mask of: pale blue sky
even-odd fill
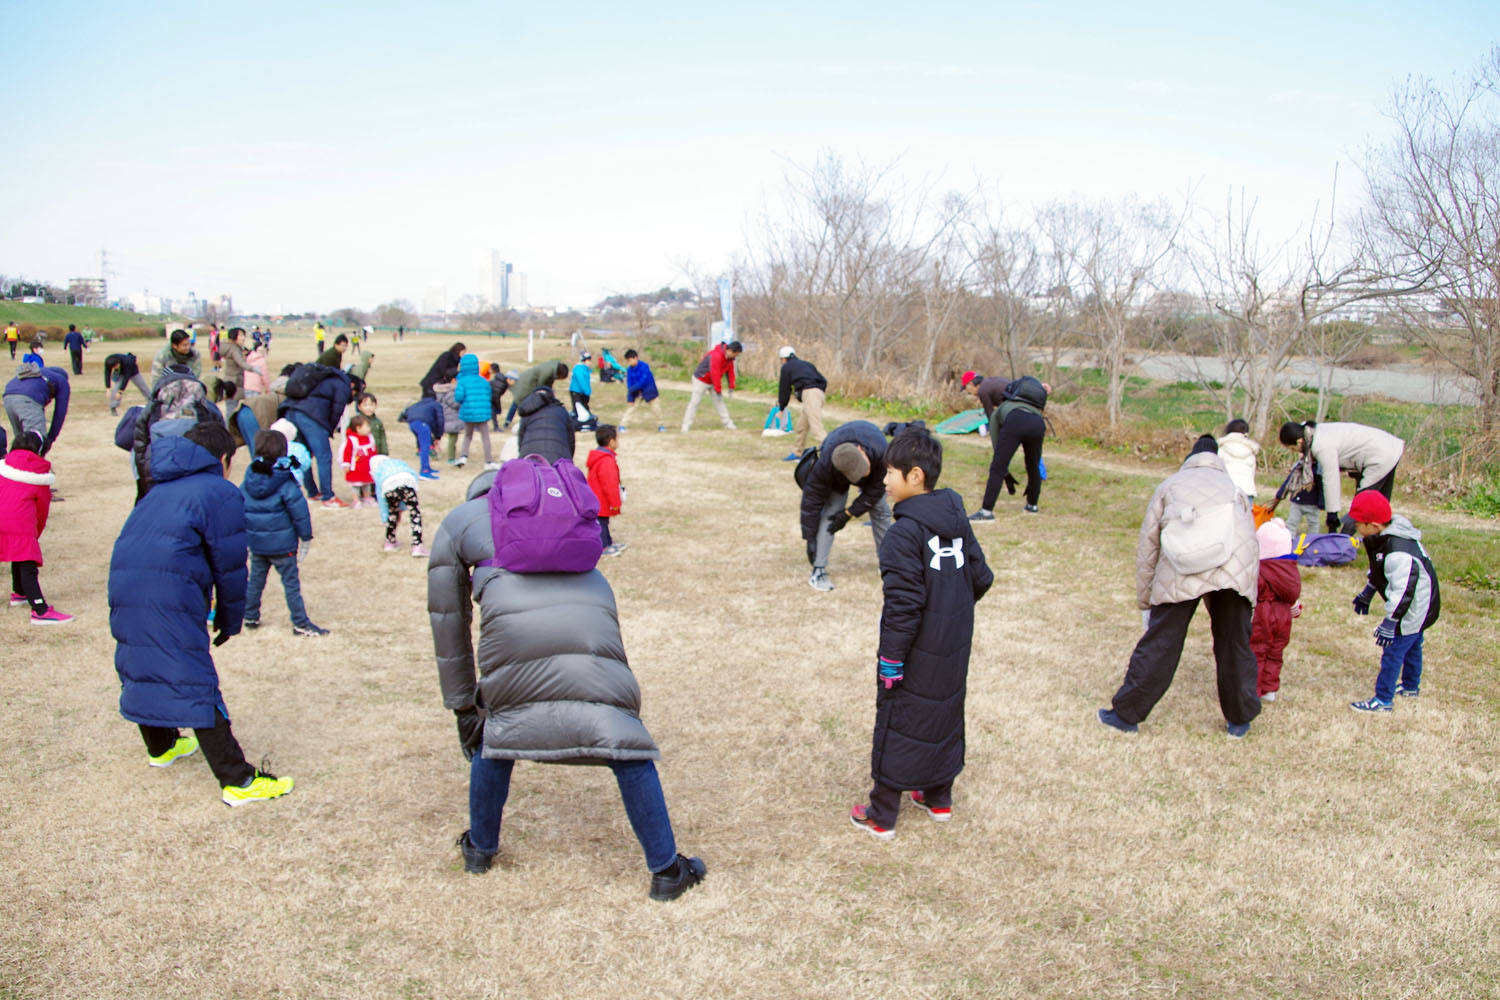
[[[109,249],[120,292],[234,294],[239,307],[266,311],[372,305],[444,282],[450,298],[478,290],[480,255],[493,246],[529,275],[533,304],[587,304],[606,294],[679,282],[678,262],[716,270],[744,245],[746,221],[777,200],[787,162],[811,163],[823,149],[877,164],[899,157],[900,175],[963,189],[982,179],[991,192],[1018,203],[1063,196],[1163,195],[1221,202],[1231,186],[1260,198],[1262,220],[1275,231],[1293,228],[1326,199],[1338,163],[1342,204],[1357,197],[1359,150],[1386,131],[1381,111],[1393,85],[1409,74],[1467,74],[1500,36],[1500,3],[1364,4],[1153,5],[1016,3],[655,5],[469,3],[2,3],[7,151],[0,159],[0,272],[59,280],[98,272],[100,247]]]

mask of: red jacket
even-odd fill
[[[46,526],[50,508],[51,488],[55,478],[48,460],[30,451],[12,450],[0,465],[0,562],[33,561],[40,565],[43,560],[38,538]]]
[[[359,484],[366,484],[374,482],[369,467],[370,460],[377,451],[370,436],[347,431],[340,460],[346,471],[345,477],[347,482]]]
[[[1301,581],[1297,562],[1293,559],[1263,559],[1259,561],[1257,601],[1252,622],[1251,645],[1259,657],[1270,653],[1279,661],[1281,651],[1289,641],[1292,618],[1292,606],[1300,597]]]
[[[716,393],[722,392],[722,380],[727,376],[728,387],[731,391],[736,387],[735,362],[726,356],[725,345],[721,343],[717,345],[703,356],[693,374],[697,380],[710,385]]]
[[[590,452],[587,458],[587,480],[600,504],[600,517],[610,518],[622,514],[622,499],[620,489],[620,475],[616,454],[607,448],[599,448]]]

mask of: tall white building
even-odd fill
[[[523,311],[529,308],[528,285],[527,275],[522,272],[514,272],[509,275],[508,288],[508,308]]]
[[[483,256],[480,272],[480,294],[491,305],[503,309],[513,307],[512,299],[513,295],[511,284],[513,269],[512,263],[502,260],[498,251],[492,248]]]

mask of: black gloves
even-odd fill
[[[217,632],[213,640],[212,645],[215,647],[221,646],[229,641],[231,635],[221,630]]]
[[[466,760],[472,760],[482,743],[484,720],[475,707],[471,706],[467,708],[455,710],[455,714],[461,750]]]
[[[1328,533],[1335,533],[1339,532],[1340,526],[1340,518],[1337,512],[1328,512],[1326,515],[1326,524]]]
[[[1018,481],[1011,473],[1007,471],[1004,476],[1004,485],[1009,495],[1015,495],[1017,491]]]
[[[828,520],[828,529],[831,534],[836,534],[844,528],[850,520],[848,512],[844,510],[840,511],[830,516]]]

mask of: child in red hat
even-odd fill
[[[1385,615],[1373,635],[1382,652],[1373,698],[1351,703],[1351,708],[1360,712],[1391,712],[1394,696],[1418,697],[1423,665],[1423,635],[1438,619],[1440,607],[1439,584],[1430,558],[1420,542],[1421,534],[1406,517],[1394,514],[1387,498],[1375,490],[1366,490],[1355,495],[1349,513],[1369,559],[1368,583],[1352,602],[1357,615],[1368,615],[1372,598],[1378,594],[1385,602]]]

